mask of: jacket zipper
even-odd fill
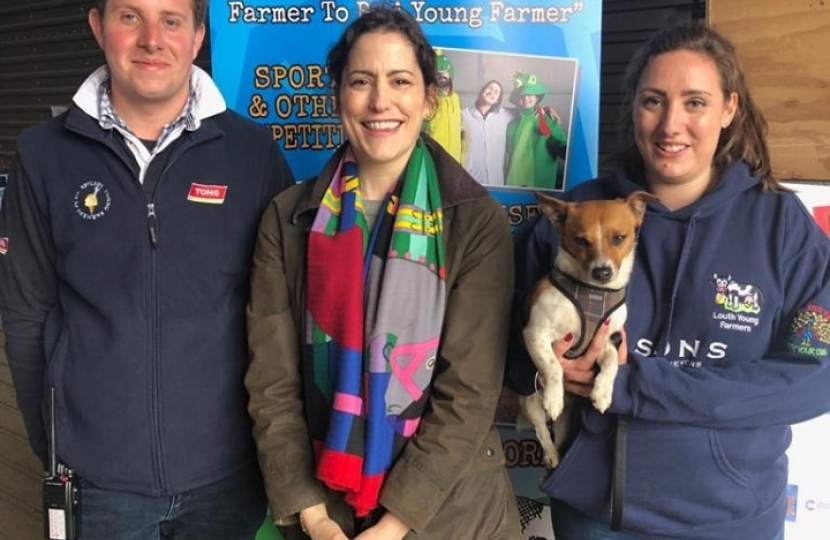
[[[119,147],[111,138],[102,142],[116,154],[133,174],[141,197],[146,203],[150,250],[149,287],[149,367],[150,422],[153,439],[151,443],[152,451],[156,458],[152,459],[156,475],[154,487],[163,494],[167,488],[166,473],[164,466],[160,420],[159,373],[159,360],[160,340],[158,305],[158,235],[157,218],[155,210],[155,196],[159,186],[157,182],[153,195],[149,200],[141,182],[141,171],[135,168],[135,162],[127,153],[126,148]],[[175,159],[171,158],[164,170],[159,176],[159,180]],[[100,140],[92,134],[88,134],[92,139]],[[82,135],[87,133],[81,129]]]
[[[158,486],[162,493],[166,491],[167,483],[167,477],[164,465],[161,426],[160,400],[159,389],[160,385],[159,376],[160,325],[158,293],[159,284],[158,273],[158,235],[154,199],[155,192],[153,198],[147,205],[147,213],[150,247],[150,278],[149,286],[150,342],[149,391],[151,403],[150,412],[151,427],[154,439],[153,444]]]
[[[152,248],[156,248],[158,244],[158,239],[156,227],[156,219],[155,206],[154,202],[150,202],[147,204],[148,214],[147,213],[148,219],[149,236]]]
[[[151,420],[154,431],[155,463],[158,476],[158,484],[162,493],[166,492],[169,484],[165,466],[163,441],[161,421],[162,417],[160,389],[160,346],[159,280],[158,270],[159,246],[159,235],[158,220],[155,203],[162,181],[168,171],[186,151],[197,144],[192,141],[180,141],[181,144],[170,150],[173,152],[158,175],[158,179],[147,205],[147,220],[150,246],[151,266],[150,276],[151,356],[150,370]],[[139,186],[143,194],[143,186]],[[187,136],[184,132],[181,137]]]

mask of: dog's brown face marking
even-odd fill
[[[636,233],[643,220],[647,201],[655,198],[646,192],[637,192],[624,199],[597,201],[587,201],[580,203],[568,203],[540,194],[536,194],[541,209],[557,228],[560,234],[560,247],[572,256],[578,263],[584,274],[583,278],[599,283],[605,283],[615,278],[625,257],[630,253],[636,240]]]

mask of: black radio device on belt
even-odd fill
[[[51,387],[49,403],[49,437],[48,444],[50,471],[43,481],[43,510],[44,536],[46,540],[74,540],[80,537],[80,494],[77,484],[77,479],[73,470],[57,460],[56,449],[55,404],[55,390]]]

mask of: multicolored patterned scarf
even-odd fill
[[[345,153],[324,196],[310,231],[308,256],[306,349],[307,371],[330,411],[328,426],[310,426],[317,456],[317,477],[333,490],[343,491],[357,516],[364,516],[378,506],[378,499],[386,474],[420,423],[436,361],[444,316],[446,293],[441,199],[435,165],[422,140],[418,141],[397,189],[388,196],[371,232],[363,213],[357,165],[350,150]]]

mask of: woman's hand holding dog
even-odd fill
[[[569,335],[557,342],[553,343],[553,350],[562,365],[564,373],[564,387],[566,391],[577,395],[590,398],[596,374],[594,367],[608,339],[609,328],[607,322],[598,329],[589,346],[582,355],[573,359],[566,359],[565,354],[574,343],[574,335]],[[620,332],[621,342],[618,347],[619,365],[627,364],[627,342],[625,332],[623,328]]]

